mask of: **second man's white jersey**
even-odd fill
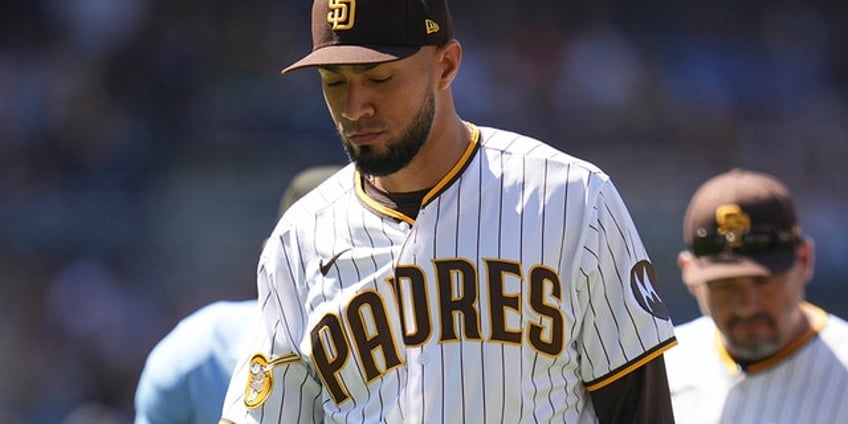
[[[848,422],[848,322],[809,304],[803,305],[815,318],[810,331],[801,339],[802,343],[794,343],[767,359],[750,365],[743,371],[732,359],[722,345],[720,334],[711,318],[702,317],[677,327],[675,332],[680,345],[669,351],[665,356],[676,422],[697,424],[740,423],[801,423],[834,424]]]

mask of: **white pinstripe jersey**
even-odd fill
[[[625,205],[608,177],[596,167],[530,138],[506,131],[472,126],[473,142],[453,170],[425,196],[415,220],[378,204],[364,193],[360,177],[350,164],[292,206],[277,225],[261,256],[258,272],[258,293],[265,324],[253,350],[265,355],[250,366],[245,361],[236,369],[224,407],[225,417],[236,422],[290,423],[295,422],[472,422],[597,422],[588,390],[602,387],[657,356],[676,342],[666,308],[653,288],[654,272]],[[254,407],[267,394],[267,402],[252,409],[245,407],[245,395]]]
[[[680,345],[666,353],[665,357],[676,423],[801,423],[832,424],[848,422],[848,322],[806,303],[804,307],[814,311],[815,319],[812,329],[801,346],[793,346],[760,363],[752,364],[746,372],[741,371],[726,352],[721,343],[719,334],[711,318],[703,317],[679,326],[675,330]]]

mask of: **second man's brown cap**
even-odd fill
[[[787,187],[771,175],[739,169],[733,169],[708,180],[694,193],[686,212],[683,225],[684,242],[695,258],[692,264],[683,269],[682,279],[688,284],[696,284],[718,279],[748,276],[766,276],[783,272],[793,264],[795,259],[795,248],[801,240],[801,234],[791,194]]]

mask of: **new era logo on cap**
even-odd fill
[[[313,66],[380,63],[405,58],[417,52],[422,46],[431,45],[438,46],[446,43],[453,38],[452,20],[445,0],[314,0],[312,12],[312,30],[313,48],[311,53],[283,70],[283,74],[295,69]]]
[[[425,19],[425,23],[426,31],[427,34],[432,34],[438,32],[440,29],[440,27],[436,22],[429,19]]]

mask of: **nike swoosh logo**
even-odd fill
[[[330,270],[331,267],[340,256],[350,250],[352,248],[347,248],[340,251],[333,256],[325,263],[324,263],[322,258],[319,262],[320,273],[324,276],[326,276]]]

